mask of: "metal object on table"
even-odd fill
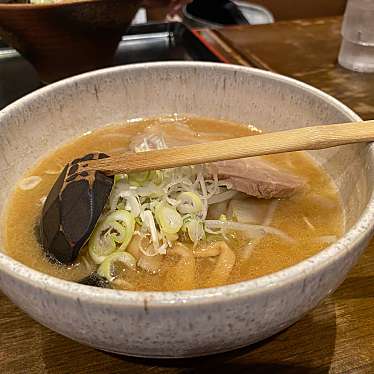
[[[256,4],[250,4],[246,2],[234,0],[233,2],[235,3],[243,15],[247,20],[249,24],[253,25],[260,24],[265,24],[274,23],[274,18],[271,12],[264,7]],[[188,12],[188,7],[184,6],[182,10],[183,18],[183,22],[191,27],[204,28],[220,28],[224,26],[224,25],[206,20],[195,16]]]
[[[176,21],[171,23],[159,23],[139,25],[130,27],[127,33],[122,39],[115,57],[115,65],[119,65],[140,62],[155,61],[178,60],[187,60],[191,61],[196,60],[203,61],[220,62],[221,58],[189,29],[183,24]]]
[[[114,65],[118,65],[149,61],[172,60],[194,60],[218,62],[221,61],[220,55],[214,53],[213,49],[208,47],[198,36],[184,25],[180,23],[175,22],[173,23],[163,23],[138,25],[130,27],[127,34],[121,40],[114,59]],[[19,98],[42,86],[38,75],[34,68],[17,52],[8,46],[0,40],[0,109]]]

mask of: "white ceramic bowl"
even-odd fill
[[[338,242],[316,255],[290,268],[257,279],[223,287],[180,292],[128,292],[94,288],[57,279],[37,272],[13,260],[4,254],[0,254],[0,287],[9,298],[38,322],[77,341],[108,351],[135,356],[154,357],[186,357],[211,354],[245,346],[270,336],[292,324],[338,287],[365,247],[373,232],[374,212],[372,192],[374,175],[373,149],[369,144],[340,147],[311,153],[325,167],[339,187],[346,213],[346,233]],[[334,123],[360,119],[354,113],[338,101],[318,90],[297,81],[265,71],[221,64],[181,62],[164,62],[119,67],[88,73],[59,82],[28,95],[0,112],[0,210],[3,210],[8,195],[16,181],[28,167],[47,151],[76,136],[109,123],[129,118],[174,113],[185,113],[250,123],[267,131],[286,129],[321,123]]]

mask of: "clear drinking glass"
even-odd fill
[[[342,28],[342,37],[343,37],[338,59],[340,65],[348,69],[361,72],[374,72],[374,0],[348,0],[344,16]]]

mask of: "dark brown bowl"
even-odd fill
[[[34,65],[43,82],[52,82],[76,74],[108,66],[112,63],[113,57],[118,44],[140,5],[143,0],[92,0],[88,1],[43,5],[19,4],[0,4],[0,36],[10,45],[17,50]]]

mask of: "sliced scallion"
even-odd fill
[[[186,227],[188,235],[193,243],[196,243],[201,240],[205,237],[205,233],[204,226],[201,220],[197,218],[193,219],[191,219],[186,222]]]
[[[136,267],[136,261],[134,257],[130,254],[126,252],[116,252],[106,257],[106,258],[99,267],[97,271],[98,275],[104,277],[110,281],[112,281],[116,278],[116,274],[114,274],[115,262],[119,262],[123,264],[128,268],[135,269]]]
[[[119,250],[124,251],[129,243],[134,233],[135,227],[135,220],[132,214],[125,210],[116,210],[107,216],[95,229],[89,241],[89,253],[94,262],[98,264],[102,263],[106,257],[116,250],[116,243],[120,244]]]
[[[128,175],[129,179],[129,183],[130,185],[139,186],[143,186],[144,184],[149,178],[151,174],[151,172],[149,171],[145,171],[143,172],[129,173]]]
[[[115,241],[110,233],[111,226],[106,223],[107,222],[103,222],[97,226],[94,231],[89,241],[89,254],[90,256],[96,264],[102,263],[108,255],[115,251],[116,247]]]
[[[182,216],[178,213],[176,209],[170,205],[166,203],[160,203],[155,210],[155,216],[158,223],[162,231],[167,234],[175,234],[179,231],[183,224]]]
[[[203,207],[203,204],[201,198],[195,192],[189,191],[187,192],[182,192],[178,195],[177,199],[179,203],[178,208],[177,208],[179,212],[183,214],[192,213],[197,213],[201,211]]]
[[[128,245],[134,233],[135,227],[135,220],[134,215],[126,210],[117,210],[108,215],[105,221],[119,223],[122,228],[122,231],[119,231],[119,235],[115,235],[114,240],[119,243],[121,243],[119,250],[124,251]]]

